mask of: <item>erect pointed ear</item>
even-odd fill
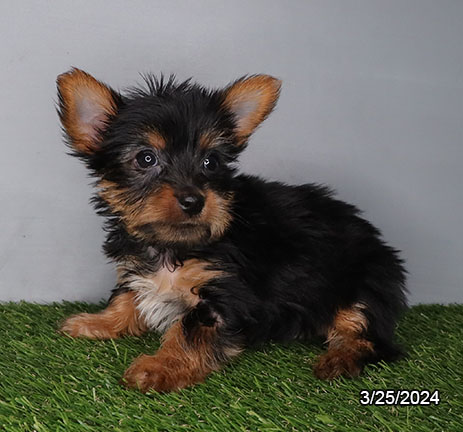
[[[272,111],[278,99],[281,86],[281,81],[269,75],[256,75],[239,79],[224,90],[225,97],[224,102],[224,106],[233,114],[235,122],[235,132],[238,138],[238,144],[242,146],[257,127]]]
[[[68,72],[58,76],[57,81],[59,103],[58,112],[63,126],[70,139],[70,143],[78,153],[91,154],[96,151],[101,140],[101,134],[107,128],[108,124],[117,111],[117,106],[120,101],[120,95],[82,70],[73,68]]]

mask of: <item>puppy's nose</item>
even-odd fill
[[[188,193],[180,195],[177,199],[180,207],[184,212],[190,216],[196,215],[200,213],[204,206],[204,197],[199,194]]]

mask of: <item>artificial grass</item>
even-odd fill
[[[391,365],[369,366],[362,377],[354,380],[342,379],[331,382],[315,380],[310,367],[322,348],[316,345],[298,343],[286,346],[272,344],[259,351],[249,351],[222,371],[213,375],[204,383],[178,393],[145,395],[122,388],[117,382],[131,360],[141,353],[152,353],[160,345],[157,335],[106,341],[73,339],[56,334],[58,322],[72,313],[98,310],[99,306],[76,303],[41,305],[26,303],[0,305],[0,430],[9,431],[220,431],[463,431],[463,305],[441,306],[414,306],[399,323],[398,338],[408,349],[408,358]],[[438,406],[364,406],[359,403],[359,392],[364,389],[439,389],[441,402]]]

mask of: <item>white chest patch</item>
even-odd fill
[[[163,333],[177,320],[182,316],[189,306],[183,297],[181,292],[176,288],[176,282],[178,270],[171,271],[163,267],[155,274],[149,277],[135,276],[131,276],[128,282],[131,290],[136,292],[137,309],[144,320],[148,328]]]
[[[221,272],[207,269],[207,263],[194,259],[186,261],[182,266],[172,271],[165,267],[161,267],[156,273],[146,276],[130,275],[123,280],[136,294],[137,308],[149,329],[164,332],[189,309],[195,306],[199,300],[197,293],[199,287],[212,278],[219,276]]]

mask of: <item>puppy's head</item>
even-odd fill
[[[272,110],[278,98],[281,81],[266,75],[258,75],[240,79],[224,89],[210,91],[189,82],[177,83],[172,79],[166,80],[146,77],[146,88],[133,89],[122,95],[80,70],[74,69],[58,77],[59,115],[70,146],[75,154],[84,160],[98,180],[100,205],[121,221],[129,233],[139,238],[168,245],[192,245],[220,238],[232,219],[231,211],[233,196],[229,186],[234,173],[233,163],[253,132]]]

